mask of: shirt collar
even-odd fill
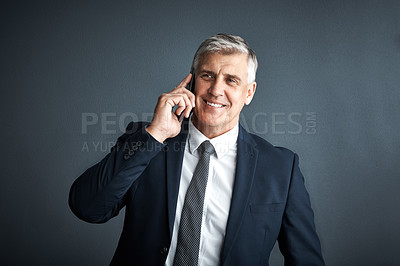
[[[189,118],[189,135],[188,140],[189,146],[189,150],[191,154],[195,154],[196,151],[200,144],[206,140],[209,140],[214,147],[216,154],[217,158],[220,158],[227,154],[231,150],[236,150],[236,146],[238,135],[239,130],[238,129],[238,123],[232,129],[225,133],[217,137],[210,139],[208,138],[196,128]]]

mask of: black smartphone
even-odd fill
[[[187,85],[187,89],[191,91],[193,94],[194,92],[195,82],[195,78],[194,73],[193,71],[189,72],[192,74],[191,81],[190,80],[188,87]],[[184,118],[183,111],[180,116],[178,118],[179,122],[182,122]]]
[[[193,71],[189,72],[192,74],[191,80],[187,88],[189,90],[193,93],[194,93],[194,86],[195,78],[194,73]]]

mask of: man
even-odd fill
[[[286,149],[274,147],[266,141],[245,131],[239,124],[239,116],[243,106],[250,104],[256,89],[255,77],[258,59],[243,39],[237,36],[218,34],[204,41],[195,54],[191,73],[174,90],[159,97],[152,123],[131,123],[112,150],[102,161],[85,171],[72,185],[69,200],[72,211],[83,220],[94,223],[102,223],[117,215],[122,208],[126,207],[124,227],[111,265],[268,265],[270,253],[276,241],[285,259],[285,265],[324,265],[313,219],[313,214],[303,178],[298,166],[298,156]],[[194,93],[186,89],[193,77]],[[186,118],[182,123],[179,118],[182,114]]]

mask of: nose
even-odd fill
[[[218,79],[216,79],[211,85],[208,91],[208,93],[212,95],[213,96],[217,97],[218,96],[222,96],[224,93],[224,85],[225,85],[222,80]]]

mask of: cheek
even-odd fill
[[[196,95],[195,102],[196,106],[195,109],[198,105],[199,107],[202,101],[203,101],[201,97],[197,96],[197,93]]]
[[[195,90],[194,88],[195,94],[203,94],[207,92],[208,87],[207,83],[202,80],[197,81],[196,79],[195,84]]]
[[[227,98],[230,103],[232,107],[237,108],[242,108],[246,101],[246,95],[242,93],[239,93],[235,94],[227,94]]]

